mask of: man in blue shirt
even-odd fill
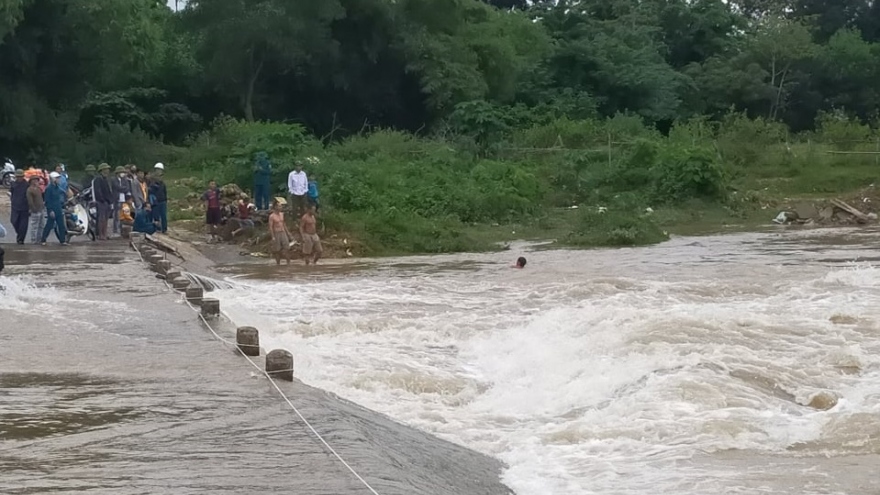
[[[315,207],[316,212],[319,208],[319,194],[317,182],[313,177],[312,179],[308,181],[308,190],[307,195],[309,204]]]
[[[59,186],[63,192],[67,195],[69,190],[69,178],[64,164],[60,163],[56,165],[55,172],[60,175],[59,182]]]
[[[141,209],[136,210],[135,221],[134,219],[133,231],[152,235],[158,230],[154,222],[151,203],[146,202]]]
[[[61,189],[60,184],[61,174],[53,171],[50,175],[50,184],[44,193],[46,209],[48,213],[48,219],[42,235],[41,244],[45,246],[50,232],[54,231],[59,241],[63,245],[68,245],[67,240],[67,232],[66,223],[64,215],[64,208],[67,198],[66,193]]]

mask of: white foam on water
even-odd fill
[[[51,287],[37,285],[38,281],[34,277],[24,276],[0,276],[0,308],[6,311],[17,310],[30,310],[37,311],[50,309],[52,304],[62,300],[61,292]]]
[[[76,290],[59,289],[33,275],[18,275],[16,276],[0,276],[0,318],[8,322],[15,322],[18,315],[39,316],[43,321],[61,324],[65,328],[72,332],[88,331],[114,335],[118,334],[108,330],[110,322],[125,322],[135,310],[122,303],[85,298]],[[100,325],[86,320],[96,312],[102,314],[106,324]],[[87,288],[82,288],[81,291],[87,291]]]
[[[295,284],[250,282],[247,289],[217,291],[223,308],[237,323],[259,327],[263,347],[291,349],[298,378],[441,437],[495,456],[509,465],[503,480],[520,495],[611,493],[641,494],[656,493],[701,494],[725,488],[725,480],[735,475],[716,468],[699,469],[683,461],[700,454],[739,448],[781,453],[794,446],[821,442],[825,452],[876,452],[877,443],[853,441],[847,418],[880,413],[878,319],[880,272],[872,267],[783,269],[760,266],[668,276],[660,270],[654,277],[626,277],[622,268],[610,265],[564,279],[494,271],[442,273],[426,277],[389,271],[357,278]],[[827,412],[804,406],[823,390],[840,396],[839,404]],[[583,253],[583,264],[595,264],[597,254]]]

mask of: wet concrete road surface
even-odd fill
[[[153,276],[123,242],[93,243],[79,242],[69,247],[4,245],[7,249],[7,270],[0,278],[0,455],[0,492],[5,494],[62,493],[113,494],[289,493],[338,495],[371,493],[305,427],[262,375],[203,328],[195,313]],[[296,382],[280,384],[283,390],[310,422],[340,454],[379,494],[448,494],[489,495],[510,493],[499,481],[500,463],[391,421],[385,417]]]

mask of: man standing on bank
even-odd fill
[[[300,231],[303,242],[303,253],[306,266],[310,264],[309,256],[312,256],[312,263],[316,265],[322,254],[323,250],[321,242],[317,232],[317,223],[315,213],[315,206],[309,205],[305,213],[302,217],[300,223]]]
[[[288,186],[290,197],[290,205],[291,211],[295,218],[299,218],[305,213],[307,205],[308,181],[307,175],[303,170],[302,161],[296,160],[295,170],[290,173],[288,179]]]
[[[268,218],[268,226],[272,241],[272,250],[276,260],[276,264],[280,266],[282,254],[286,259],[286,264],[290,265],[290,234],[284,220],[284,214],[282,211],[281,204],[276,201],[273,205],[272,211]]]
[[[30,232],[30,242],[33,244],[40,244],[42,237],[42,232],[45,226],[46,218],[44,196],[39,184],[39,179],[36,177],[32,177],[29,182],[30,184],[27,190],[27,195],[30,215],[28,231]]]
[[[211,180],[207,191],[201,196],[206,205],[206,225],[208,240],[209,243],[215,239],[217,227],[221,224],[222,217],[221,210],[220,192],[215,181]]]
[[[49,234],[53,231],[60,244],[64,246],[68,246],[66,222],[64,211],[64,207],[67,200],[67,195],[62,188],[61,180],[62,176],[57,172],[50,173],[50,184],[46,189],[44,195],[44,200],[48,218],[41,237],[41,244],[46,246]]]
[[[113,220],[113,233],[116,234],[120,233],[120,212],[122,208],[130,199],[132,194],[131,189],[132,185],[124,166],[117,166],[115,170],[115,176],[112,180],[111,185],[111,190],[114,200],[112,212]]]
[[[148,191],[152,208],[154,219],[159,222],[160,231],[164,234],[167,233],[168,222],[167,217],[167,187],[164,181],[164,164],[158,162],[154,167]]]
[[[98,215],[97,234],[98,240],[109,240],[107,233],[108,223],[114,202],[110,182],[110,165],[106,163],[102,163],[98,168],[99,174],[93,182],[93,195],[96,205]]]
[[[14,172],[15,180],[11,187],[11,215],[10,219],[13,229],[16,234],[16,240],[17,244],[24,244],[27,232],[30,215],[29,206],[27,198],[27,191],[29,187],[29,183],[25,178],[25,174],[23,170],[19,169]]]

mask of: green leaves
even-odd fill
[[[676,117],[680,104],[679,94],[686,80],[665,62],[662,54],[664,46],[658,41],[657,28],[646,21],[652,16],[623,0],[608,6],[586,1],[570,7],[560,3],[542,15],[544,24],[556,40],[556,49],[545,62],[553,85],[580,89],[598,97],[600,110],[608,116],[621,111],[632,111],[652,120],[672,119]]]
[[[438,115],[449,113],[460,102],[483,99],[500,102],[509,102],[515,94],[518,81],[550,50],[549,38],[526,15],[516,12],[501,12],[472,0],[408,0],[399,3],[399,13],[402,30],[400,45],[408,60],[407,70],[418,77],[431,109]],[[436,12],[444,12],[444,16],[437,16]]]
[[[261,91],[260,84],[268,71],[285,72],[301,70],[302,65],[334,54],[335,44],[330,34],[330,26],[333,21],[344,16],[345,12],[337,0],[302,0],[293,2],[281,0],[193,0],[188,3],[184,16],[186,26],[199,34],[198,58],[208,72],[209,78],[222,93],[237,98],[244,116],[252,122],[255,118],[255,107]]]
[[[8,33],[12,32],[22,18],[24,13],[24,8],[28,0],[0,0],[0,45]]]

